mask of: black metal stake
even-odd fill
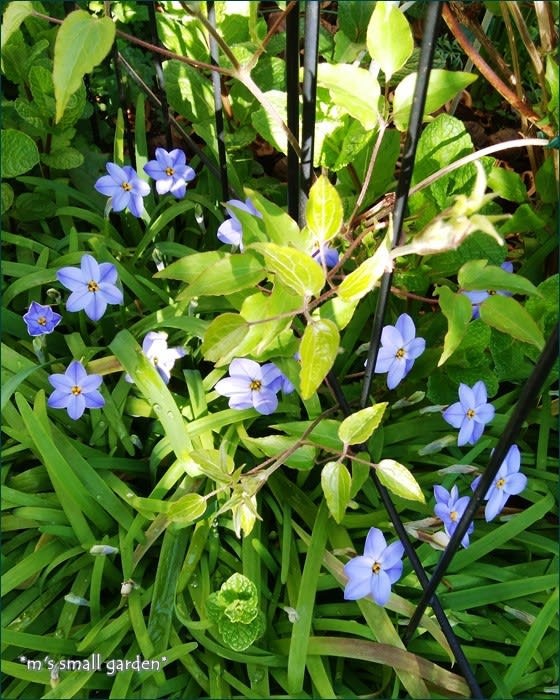
[[[287,126],[299,142],[299,6],[299,2],[296,2],[295,6],[288,14],[286,18],[286,77],[287,99]],[[288,141],[287,163],[288,167],[287,198],[289,215],[298,222],[300,191],[300,167],[299,158],[292,144]]]
[[[222,198],[225,202],[228,198],[229,190],[227,168],[223,106],[221,90],[221,81],[220,76],[217,71],[212,71],[212,79],[215,108],[215,116],[218,145],[219,168],[222,191]],[[217,42],[211,34],[209,38],[210,46],[211,61],[212,65],[219,66],[219,52]],[[214,0],[208,0],[207,4],[208,12],[208,18],[213,27],[216,28],[216,22]]]
[[[169,109],[165,89],[165,82],[162,67],[162,63],[160,55],[156,53],[153,56],[156,79],[157,93],[161,103],[161,110],[166,140],[166,144],[167,150],[171,150],[173,146],[172,139],[171,126],[169,116]],[[151,42],[157,46],[161,46],[157,30],[157,25],[155,9],[155,3],[151,0],[143,0],[147,6],[150,25]]]
[[[318,43],[320,12],[320,1],[307,1],[305,10],[304,63],[303,87],[302,132],[301,185],[299,207],[299,224],[302,228],[305,224],[305,207],[308,193],[312,183],[313,171],[313,160],[316,102],[317,69],[318,57]]]

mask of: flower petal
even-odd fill
[[[123,292],[116,286],[112,284],[102,284],[96,294],[101,297],[102,300],[108,304],[123,304]]]
[[[66,309],[71,312],[76,312],[81,310],[90,304],[90,297],[92,297],[93,293],[88,291],[87,286],[83,286],[78,290],[73,292],[69,297],[66,303]]]
[[[369,558],[375,561],[379,561],[380,557],[387,546],[385,538],[380,529],[372,527],[369,531],[367,535],[364,547],[364,556]]]
[[[84,311],[89,318],[94,321],[98,321],[104,314],[107,307],[107,303],[104,299],[100,293],[91,293],[89,303],[84,307]]]
[[[513,473],[508,476],[504,487],[504,491],[509,495],[516,495],[522,492],[525,488],[527,484],[527,478],[524,474],[518,473]]]
[[[75,420],[79,419],[83,414],[85,410],[86,406],[85,398],[82,394],[74,395],[70,395],[67,410],[69,417]]]
[[[495,518],[499,514],[503,508],[509,496],[503,492],[503,489],[496,489],[494,493],[492,498],[490,498],[485,508],[485,518],[488,523]]]
[[[98,282],[100,273],[98,262],[90,255],[86,254],[82,256],[80,264],[84,280],[86,281],[86,283],[92,280]]]
[[[262,380],[262,373],[260,365],[256,361],[244,358],[234,358],[230,364],[229,371],[230,376],[234,377],[246,378],[249,382],[253,380]]]
[[[461,383],[459,387],[458,391],[460,402],[464,409],[467,410],[470,408],[473,409],[477,404],[473,390],[465,384]]]
[[[84,276],[80,268],[73,267],[63,267],[57,271],[56,276],[59,282],[68,289],[73,292],[81,290],[87,285],[87,280],[84,280]]]
[[[447,408],[442,414],[445,421],[447,422],[455,428],[460,428],[465,420],[465,410],[460,402],[456,402]]]
[[[406,363],[404,358],[395,358],[389,370],[387,377],[387,385],[389,389],[394,389],[401,382],[405,375],[406,369]]]
[[[105,399],[99,391],[92,391],[83,394],[85,403],[85,407],[90,408],[97,409],[102,408],[105,404]]]
[[[402,543],[397,541],[387,546],[381,556],[381,562],[385,571],[397,565],[397,563],[401,561],[404,554],[404,547]]]
[[[495,413],[495,408],[490,404],[484,404],[477,406],[476,411],[474,418],[476,422],[485,424],[493,420]]]
[[[67,407],[70,400],[71,395],[68,390],[57,389],[53,392],[52,392],[47,401],[47,405],[52,408],[58,409]]]
[[[416,334],[416,330],[415,325],[412,319],[408,314],[405,313],[400,315],[395,324],[396,329],[398,330],[402,337],[405,345],[414,339]]]
[[[113,197],[117,192],[117,191],[122,189],[120,185],[110,176],[106,175],[101,177],[95,182],[94,186],[95,190],[105,196]]]
[[[388,602],[391,592],[391,583],[389,577],[385,571],[381,570],[376,574],[372,575],[371,582],[371,593],[374,600],[378,605],[383,606]]]
[[[469,443],[473,445],[476,439],[471,441],[475,427],[477,424],[472,420],[465,418],[461,426],[458,437],[457,445],[462,446]]]
[[[487,400],[487,392],[486,387],[483,381],[479,380],[474,384],[472,388],[473,394],[475,398],[475,406],[486,404]]]
[[[262,415],[270,415],[275,411],[278,405],[278,399],[275,393],[269,389],[263,386],[260,391],[253,391],[253,404],[255,409]]]
[[[344,591],[344,599],[349,600],[357,600],[366,597],[371,594],[372,562],[364,556],[358,556],[348,562],[344,567],[344,571],[349,579]]]
[[[117,268],[111,263],[104,262],[104,263],[99,264],[99,278],[98,280],[99,284],[115,284],[118,278]]]

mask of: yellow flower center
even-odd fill
[[[127,182],[123,182],[121,185],[122,189],[126,192],[130,192],[132,190],[132,186]]]
[[[90,280],[87,285],[88,291],[94,293],[100,290],[99,289],[98,283],[93,280]]]
[[[505,479],[501,478],[496,482],[496,487],[500,489],[503,488],[506,482]]]
[[[454,522],[457,520],[458,516],[458,515],[457,511],[451,511],[450,514],[450,519]]]
[[[491,296],[496,294],[497,293],[496,290],[490,289],[488,289],[487,292]]]
[[[158,357],[156,356],[155,355],[152,359],[154,365],[157,366],[158,362]]]
[[[167,167],[165,170],[166,175],[168,176],[172,176],[174,173],[174,168],[170,167]]]
[[[466,412],[466,417],[470,419],[474,418],[474,417],[476,414],[474,410],[472,409],[468,409]]]
[[[42,316],[38,318],[37,321],[39,325],[44,326],[46,325],[46,318],[43,316]]]
[[[372,567],[372,573],[377,574],[380,572],[381,568],[381,564],[375,561]]]
[[[74,385],[71,389],[71,393],[75,396],[80,395],[82,391],[80,386]]]
[[[405,352],[404,348],[399,348],[401,349],[398,349],[395,355],[396,358],[401,359],[405,356]]]
[[[262,382],[259,380],[252,380],[249,385],[249,388],[253,391],[260,391],[262,386]]]

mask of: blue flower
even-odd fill
[[[312,253],[312,257],[322,266],[324,262],[325,267],[329,269],[334,267],[338,264],[339,258],[339,254],[338,250],[327,245],[325,244],[319,247]]]
[[[424,352],[426,343],[422,337],[415,338],[416,331],[414,322],[408,314],[401,314],[397,320],[395,326],[388,325],[383,328],[381,339],[382,346],[379,351],[375,367],[375,373],[388,373],[387,380],[388,389],[394,389],[411,370],[415,360]]]
[[[75,312],[83,309],[88,317],[92,320],[97,321],[103,316],[108,304],[123,304],[123,293],[115,284],[117,280],[117,271],[114,265],[110,263],[99,263],[91,256],[86,254],[81,257],[81,268],[69,267],[61,268],[57,273],[57,279],[72,292],[67,302],[66,307],[68,311]]]
[[[278,403],[276,393],[278,389],[278,379],[281,374],[279,369],[273,363],[267,363],[261,367],[257,362],[249,359],[235,358],[229,366],[229,377],[219,380],[215,386],[216,391],[221,395],[229,397],[229,407],[240,410],[254,407],[260,414],[269,415],[276,410]]]
[[[435,515],[442,520],[445,530],[449,537],[452,536],[469,502],[469,496],[459,498],[458,487],[454,485],[449,493],[443,486],[437,485],[434,488],[434,494],[436,498],[436,503],[434,509]],[[474,524],[471,523],[466,533],[461,541],[463,547],[469,547],[469,535],[474,531]]]
[[[242,225],[236,215],[235,210],[230,208],[228,205],[233,206],[255,216],[262,218],[262,214],[256,209],[249,198],[244,202],[234,199],[226,201],[226,210],[231,218],[223,222],[219,227],[217,233],[218,239],[224,243],[239,246],[240,250],[243,250],[242,231]]]
[[[161,195],[170,192],[175,198],[180,199],[184,197],[186,193],[186,183],[192,181],[196,176],[194,169],[187,165],[185,153],[180,149],[175,149],[169,152],[162,148],[156,148],[155,154],[156,159],[148,162],[144,167],[144,171],[152,178],[156,181],[156,191]]]
[[[403,568],[402,560],[404,548],[401,542],[395,542],[388,546],[382,532],[376,528],[371,528],[367,536],[364,549],[364,555],[355,557],[344,566],[344,570],[349,579],[344,592],[344,600],[356,600],[366,597],[371,597],[378,605],[383,606],[388,602],[391,591],[391,585],[401,577]]]
[[[490,422],[494,418],[495,410],[493,406],[487,402],[487,392],[484,382],[480,380],[471,388],[461,382],[458,390],[460,400],[447,408],[443,414],[443,419],[455,428],[459,428],[458,447],[467,444],[475,444],[482,435],[485,424]]]
[[[503,509],[510,495],[517,495],[523,491],[527,483],[527,477],[519,472],[520,468],[520,452],[518,446],[513,444],[508,451],[495,477],[484,498],[487,502],[485,509],[485,518],[488,523],[497,516]],[[473,491],[477,488],[479,481],[481,477],[479,476],[470,484]]]
[[[167,333],[150,331],[143,340],[142,351],[154,366],[165,383],[169,383],[170,379],[170,374],[176,360],[184,357],[186,353],[184,349],[180,347],[168,348],[167,343]],[[125,379],[129,382],[133,381],[129,374],[125,374]]]
[[[33,301],[29,307],[28,312],[22,316],[26,324],[28,332],[30,336],[38,336],[52,333],[55,327],[60,323],[62,316],[52,310],[51,306],[45,306]]]
[[[293,384],[283,372],[277,367],[278,374],[277,378],[273,380],[270,386],[275,392],[281,391],[285,394],[289,394],[293,392],[295,388]]]
[[[98,375],[89,375],[79,361],[73,360],[63,374],[54,374],[49,376],[48,380],[55,390],[49,397],[47,405],[52,408],[65,408],[70,418],[74,420],[80,419],[86,408],[100,408],[105,405],[105,401],[98,389],[102,382],[102,377]]]
[[[111,198],[111,207],[113,211],[118,212],[128,208],[131,213],[137,217],[141,217],[144,210],[143,198],[149,194],[150,190],[149,184],[140,179],[134,169],[130,166],[123,166],[122,168],[114,163],[109,162],[106,166],[109,175],[102,176],[96,182],[94,186],[96,190],[102,194]]]
[[[472,318],[475,319],[479,318],[480,314],[480,305],[490,296],[496,294],[504,296],[512,296],[512,292],[507,291],[493,290],[482,291],[474,290],[472,291],[462,291],[462,294],[468,297],[472,305]],[[513,273],[513,263],[505,261],[500,267],[507,272]]]

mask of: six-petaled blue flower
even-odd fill
[[[127,208],[135,217],[141,217],[144,210],[143,198],[149,194],[150,190],[149,184],[139,178],[132,166],[123,166],[122,168],[114,163],[108,162],[106,168],[109,174],[99,178],[94,185],[95,189],[102,194],[111,198],[111,209],[117,213]]]
[[[338,264],[339,258],[339,254],[338,250],[327,245],[325,244],[319,247],[312,253],[312,257],[320,264],[329,269],[334,267]]]
[[[391,591],[391,585],[397,581],[402,575],[403,565],[402,559],[404,551],[404,547],[401,542],[395,542],[388,546],[382,532],[377,528],[371,528],[367,536],[364,549],[364,555],[355,557],[344,566],[344,570],[349,579],[344,592],[344,599],[349,600],[356,600],[366,597],[371,597],[378,605],[383,606],[388,602]]]
[[[423,338],[415,336],[417,330],[411,317],[406,313],[400,315],[396,322],[395,326],[388,325],[383,328],[381,338],[381,343],[375,367],[375,373],[387,373],[387,385],[389,389],[394,389],[411,370],[415,360],[424,352],[426,343]]]
[[[23,315],[23,319],[26,323],[28,332],[30,336],[38,336],[52,333],[56,326],[60,323],[62,316],[52,310],[51,306],[45,306],[33,301],[30,305],[27,313]]]
[[[116,286],[117,278],[117,271],[114,265],[110,263],[99,263],[91,256],[86,254],[81,257],[80,268],[70,267],[61,268],[57,273],[57,279],[72,292],[67,302],[66,307],[68,311],[75,312],[83,309],[88,317],[92,320],[97,321],[103,316],[108,304],[123,304],[123,292]]]
[[[527,483],[527,477],[520,473],[520,452],[518,446],[513,444],[508,451],[496,475],[492,484],[484,497],[487,502],[485,509],[485,518],[488,523],[497,516],[503,509],[510,495],[517,495],[523,491]],[[471,489],[475,490],[481,477],[479,476],[471,483]]]
[[[170,379],[170,374],[176,360],[184,357],[186,353],[184,349],[180,347],[169,348],[167,345],[167,333],[151,331],[147,333],[143,341],[142,347],[142,351],[154,366],[165,383],[169,383]],[[132,382],[132,378],[128,374],[124,376],[127,381]]]
[[[458,486],[453,486],[450,492],[442,486],[436,485],[434,488],[434,494],[436,498],[436,503],[434,509],[435,515],[442,520],[446,533],[451,538],[469,502],[469,496],[459,497]],[[469,536],[475,528],[472,522],[461,541],[463,547],[469,547]]]
[[[185,153],[180,149],[174,149],[169,152],[162,148],[156,148],[155,155],[155,159],[148,162],[144,167],[144,171],[152,178],[156,181],[156,189],[159,195],[170,193],[179,200],[185,196],[187,187],[186,183],[191,181],[195,178],[196,174],[193,168],[187,165]]]
[[[234,207],[253,215],[262,218],[262,214],[256,209],[248,197],[245,202],[235,199],[226,201],[226,209],[230,217],[220,225],[217,231],[217,236],[220,241],[224,243],[237,246],[243,251],[242,225],[236,215],[236,210],[229,207]]]
[[[487,394],[486,387],[483,381],[477,381],[472,388],[461,382],[459,389],[459,401],[448,407],[443,414],[443,418],[452,426],[459,429],[457,446],[462,446],[466,444],[475,444],[482,435],[485,425],[494,418],[495,410],[493,406],[487,402]]]
[[[229,377],[219,380],[215,386],[216,391],[221,395],[229,397],[229,407],[235,409],[245,409],[254,407],[260,414],[269,415],[276,410],[278,403],[276,393],[279,389],[278,379],[281,375],[280,371],[273,363],[268,363],[262,366],[251,359],[237,358],[231,361],[229,368]]]
[[[472,319],[478,319],[480,315],[480,305],[490,296],[497,294],[503,296],[512,296],[512,292],[497,290],[488,290],[484,291],[475,290],[471,291],[463,291],[462,293],[470,299],[472,306]],[[505,261],[501,266],[502,269],[509,273],[513,273],[513,263]]]
[[[100,408],[105,405],[105,401],[98,389],[102,382],[102,377],[98,375],[88,375],[85,369],[79,361],[73,360],[63,374],[53,374],[48,377],[49,382],[55,389],[46,403],[49,407],[58,409],[63,408],[67,410],[69,417],[75,420],[79,419],[87,408]]]

